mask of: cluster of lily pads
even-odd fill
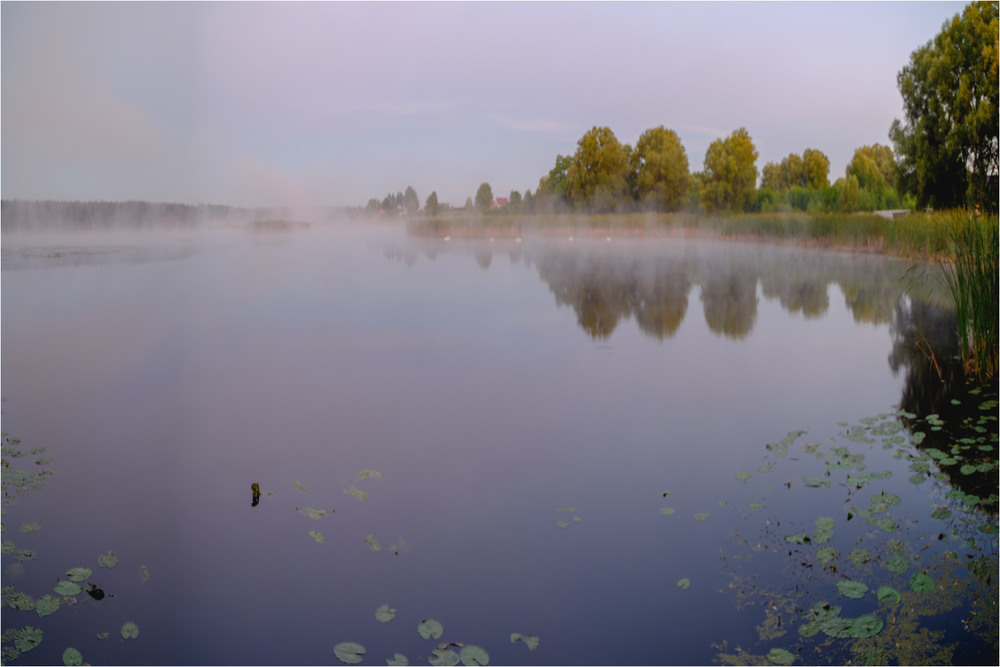
[[[95,571],[86,567],[70,567],[57,581],[51,592],[37,598],[23,591],[18,591],[13,584],[2,587],[2,606],[21,612],[34,612],[39,619],[49,616],[63,607],[77,604],[77,597],[85,593],[92,599],[100,601],[106,597],[105,591],[91,580]],[[3,439],[2,487],[3,493],[2,514],[6,516],[8,505],[21,496],[41,489],[45,480],[54,474],[50,469],[42,468],[36,470],[15,468],[14,460],[23,459],[29,453],[34,456],[33,466],[47,466],[53,459],[41,455],[46,447],[36,447],[26,451],[20,447],[20,440],[0,434]],[[44,638],[44,629],[30,625],[26,625],[19,628],[5,627],[1,636],[0,661],[7,665],[22,654],[39,646]],[[3,540],[2,554],[13,556],[17,561],[29,561],[35,558],[34,550],[18,549],[12,540]],[[65,665],[84,665],[82,653],[74,647],[67,647],[61,656]],[[112,549],[96,557],[99,568],[111,569],[118,565],[119,558]],[[140,631],[134,621],[125,621],[119,630],[123,639],[136,639]],[[19,527],[21,533],[33,533],[42,529],[38,522],[24,522]],[[148,577],[148,570],[141,565],[140,577],[144,582]],[[106,630],[96,634],[98,639],[107,639],[111,635]],[[0,525],[0,530],[6,534],[6,523]],[[9,617],[5,615],[5,625]]]
[[[430,665],[448,667],[460,664],[468,666],[489,665],[489,655],[486,650],[478,646],[455,641],[440,643],[430,650],[430,654],[427,658]],[[348,664],[361,664],[368,651],[362,644],[351,641],[345,641],[334,646],[334,653],[341,662]],[[444,633],[444,625],[435,619],[425,618],[417,624],[417,633],[425,640],[440,640]],[[531,652],[538,647],[539,637],[516,632],[510,634],[510,643],[523,642]],[[396,617],[396,610],[385,603],[376,609],[375,617],[378,622],[385,624],[391,622]],[[404,666],[410,664],[408,657],[396,651],[393,656],[386,659],[386,664],[392,666]]]
[[[815,457],[826,468],[822,474],[802,478],[804,488],[827,488],[834,484],[848,488],[841,521],[828,516],[816,518],[811,529],[779,534],[785,549],[774,543],[758,548],[784,555],[788,570],[797,577],[794,593],[767,592],[771,600],[787,598],[789,610],[799,608],[803,597],[835,595],[852,602],[852,607],[876,604],[857,616],[842,615],[842,607],[822,598],[816,601],[800,616],[797,647],[772,647],[762,655],[739,650],[735,653],[720,652],[720,662],[791,664],[806,650],[816,651],[805,662],[845,659],[838,650],[850,650],[854,659],[862,664],[888,664],[916,645],[933,652],[939,635],[916,622],[919,616],[962,607],[967,602],[955,591],[964,590],[962,581],[991,581],[995,592],[996,579],[980,575],[996,567],[996,478],[983,496],[952,487],[955,469],[962,476],[996,471],[996,400],[981,401],[978,415],[964,417],[954,430],[946,431],[945,420],[935,413],[921,419],[901,409],[864,419],[839,434],[845,442],[887,449],[895,459],[906,459],[913,474],[909,481],[920,486],[931,479],[929,520],[946,521],[958,515],[959,523],[943,530],[934,527],[929,535],[919,531],[928,524],[900,514],[901,497],[882,488],[868,497],[865,505],[858,497],[862,489],[893,477],[890,470],[875,472],[866,469],[865,454],[849,444],[825,449],[820,442],[801,442],[802,451]],[[863,521],[859,543],[844,556],[832,542],[838,523],[858,522]],[[778,460],[788,456],[789,449],[805,432],[795,431],[765,449]],[[969,550],[965,559],[968,580],[961,579],[962,559],[949,546]],[[901,640],[903,632],[920,633],[921,641]],[[745,484],[753,475],[742,470],[734,477]],[[930,436],[938,446],[919,447]],[[775,470],[771,462],[760,467],[761,473]],[[819,645],[805,643],[815,637],[825,637]],[[879,638],[891,623],[891,637]],[[855,642],[847,645],[831,644],[835,639]],[[970,583],[967,590],[976,590],[978,584]],[[779,607],[770,602],[769,614]],[[896,621],[906,615],[907,623]]]

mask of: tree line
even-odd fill
[[[998,3],[975,1],[943,26],[940,34],[915,51],[896,79],[904,103],[905,119],[893,121],[888,133],[893,147],[877,143],[857,148],[843,175],[830,184],[829,157],[813,147],[757,169],[758,152],[748,131],[743,127],[709,144],[701,171],[691,172],[686,152],[676,131],[661,126],[644,131],[634,146],[621,143],[609,127],[594,127],[581,137],[572,156],[557,155],[552,169],[540,178],[536,190],[512,191],[503,206],[497,207],[490,184],[483,182],[474,198],[467,198],[464,209],[508,213],[619,212],[638,211],[757,212],[800,211],[847,212],[920,207],[948,208],[971,207],[996,213],[998,201]],[[368,212],[414,213],[420,210],[418,197],[411,186],[406,192],[368,201]],[[433,191],[422,209],[429,216],[443,212]]]

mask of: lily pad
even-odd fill
[[[698,513],[693,516],[694,520],[699,521],[703,521],[709,518],[710,514],[706,512],[702,512],[704,513]]]
[[[41,642],[44,634],[41,629],[37,629],[32,626],[25,626],[16,632],[14,638],[15,646],[19,651],[24,652],[31,650],[38,646]]]
[[[310,491],[310,489],[302,485],[299,481],[295,481],[294,484],[295,488],[301,491]]]
[[[511,643],[515,643],[518,641],[525,643],[529,650],[532,651],[538,647],[539,641],[539,636],[527,636],[517,632],[511,633],[510,638]]]
[[[739,481],[745,481],[751,478],[752,474],[746,471],[742,471],[735,474],[735,479]]]
[[[568,523],[570,522],[563,521],[559,520],[561,521],[557,521],[557,526],[562,529],[568,528],[570,524]]]
[[[77,567],[69,570],[65,573],[66,578],[71,581],[76,582],[86,581],[92,574],[92,570],[81,567]]]
[[[811,488],[828,487],[831,485],[830,481],[819,477],[811,476],[803,477],[803,481],[806,486]]]
[[[135,623],[131,621],[127,621],[122,625],[121,630],[121,634],[124,639],[128,639],[130,638],[134,639],[138,637],[139,633],[139,629]]]
[[[68,647],[63,653],[62,658],[63,664],[69,667],[72,666],[79,666],[84,664],[81,653],[76,648]]]
[[[791,665],[794,661],[794,655],[785,649],[779,648],[773,648],[767,653],[767,658],[771,664],[780,665]]]
[[[863,597],[868,590],[867,585],[862,582],[851,580],[836,581],[836,586],[841,595],[854,599],[859,599]]]
[[[45,595],[36,601],[35,610],[39,616],[46,616],[57,611],[60,605],[60,598],[56,598],[50,595]]]
[[[428,657],[429,664],[435,667],[452,667],[459,664],[460,658],[458,654],[451,650],[446,648],[437,648],[432,651],[432,655]]]
[[[357,664],[361,663],[366,652],[365,647],[355,642],[343,642],[337,644],[334,648],[334,652],[338,660],[347,664]]]
[[[36,522],[27,523],[21,524],[19,528],[21,532],[29,533],[39,531],[42,527]]]
[[[396,609],[392,608],[387,604],[382,604],[375,612],[375,617],[378,622],[385,623],[392,621],[396,614]]]
[[[665,507],[659,510],[660,514],[665,515],[671,515],[675,513],[677,511],[673,508]]]
[[[877,591],[877,596],[880,602],[887,604],[897,604],[900,600],[900,595],[896,589],[888,586],[881,586]]]
[[[774,465],[768,464],[763,464],[757,468],[757,472],[764,473],[772,472],[774,469]]]
[[[321,544],[325,543],[325,536],[321,532],[317,531],[310,530],[308,535],[316,541],[316,542]]]
[[[97,559],[99,566],[107,568],[113,568],[118,564],[119,558],[114,553],[112,549],[106,554],[100,554]]]
[[[873,615],[864,615],[854,620],[848,633],[850,637],[859,638],[866,638],[871,637],[881,631],[884,625],[882,620]]]
[[[443,633],[443,628],[442,624],[435,620],[431,619],[424,619],[418,626],[418,632],[423,639],[437,639],[441,637]]]
[[[58,582],[54,589],[56,593],[65,596],[71,596],[79,594],[82,590],[80,586],[73,582],[64,580]]]
[[[317,520],[329,514],[326,510],[306,505],[307,506],[296,508],[299,513],[311,519]]]
[[[759,510],[763,508],[763,504],[756,502],[748,504],[749,509],[754,510]]]
[[[909,584],[912,590],[916,592],[926,592],[932,590],[934,587],[934,582],[931,577],[924,573],[916,572],[909,578]]]
[[[804,533],[797,533],[785,536],[785,541],[794,544],[806,544],[811,542],[811,538],[807,534],[803,532]]]
[[[848,556],[848,560],[859,566],[870,561],[871,559],[870,553],[866,549],[860,548],[853,548]]]
[[[677,581],[677,587],[684,589],[688,589],[691,583],[689,578],[685,577]]]
[[[377,471],[368,469],[363,469],[356,472],[354,476],[358,479],[373,479],[377,480],[381,479],[381,473]]]
[[[833,547],[825,546],[827,547],[820,547],[816,552],[816,558],[819,563],[823,564],[832,561],[836,558],[837,552]]]
[[[368,497],[368,493],[364,491],[360,490],[353,486],[347,489],[344,489],[344,493],[351,495],[359,500],[366,500]]]
[[[381,547],[377,540],[375,539],[373,535],[367,535],[364,539],[365,543],[374,551],[380,551]]]
[[[473,645],[467,645],[460,651],[460,659],[463,665],[472,666],[489,665],[489,656],[487,652],[480,647]]]
[[[386,660],[386,664],[391,667],[406,667],[409,665],[409,661],[407,657],[403,654],[399,653],[395,653],[393,657]]]
[[[886,569],[894,573],[901,574],[907,571],[910,565],[909,560],[905,555],[900,554],[896,554],[890,557],[886,563]]]

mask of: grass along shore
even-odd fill
[[[875,214],[811,213],[786,213],[709,216],[684,213],[660,214],[551,215],[461,214],[411,220],[407,225],[411,234],[428,237],[477,238],[510,238],[527,235],[556,236],[674,236],[720,238],[735,240],[772,242],[859,252],[870,252],[923,260],[941,259],[948,251],[955,212],[920,212],[888,219]]]

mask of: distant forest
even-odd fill
[[[170,203],[152,203],[140,201],[111,202],[3,200],[0,204],[0,228],[4,231],[51,230],[75,230],[88,231],[126,229],[189,228],[208,225],[223,226],[242,226],[257,220],[293,218],[297,213],[292,209],[270,208],[244,208],[221,205],[197,205]],[[332,216],[337,209],[320,210],[320,217]]]

